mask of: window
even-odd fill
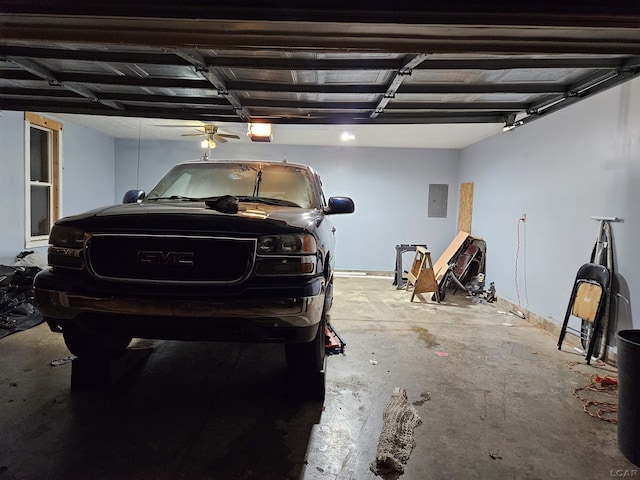
[[[25,247],[45,246],[48,242],[48,235],[53,224],[61,215],[60,183],[60,153],[62,124],[32,113],[25,112],[25,221],[26,236]]]

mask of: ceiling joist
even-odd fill
[[[427,54],[422,54],[408,57],[403,64],[395,73],[387,87],[386,91],[371,114],[370,113],[370,118],[376,118],[382,114],[389,103],[395,96],[398,90],[406,79],[406,77],[411,75],[414,68],[415,68],[427,59],[430,56]]]
[[[52,72],[45,67],[29,59],[16,57],[7,57],[8,61],[19,66],[26,71],[39,78],[46,81],[51,87],[60,87],[75,93],[93,103],[99,103],[117,110],[124,110],[124,107],[116,102],[102,100],[93,91],[79,83],[69,82],[63,82]]]

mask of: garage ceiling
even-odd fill
[[[427,2],[419,8],[404,3],[381,5],[370,2],[328,2],[322,10],[296,6],[297,2],[277,1],[278,8],[267,8],[259,1],[216,2],[216,8],[164,2],[111,3],[90,2],[71,11],[60,2],[0,1],[0,109],[108,116],[172,119],[211,123],[262,121],[300,125],[497,124],[508,127],[520,126],[640,74],[640,4],[583,1],[569,12],[536,1],[524,6],[495,1],[491,7],[474,5],[481,2],[452,2],[435,6]]]

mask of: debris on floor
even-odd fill
[[[29,264],[29,257],[36,254],[32,252],[24,252],[17,256],[17,263],[13,266],[0,265],[0,338],[21,331],[34,327],[44,321],[35,306],[33,291],[33,280],[36,274],[40,271],[40,267]]]
[[[51,362],[51,366],[55,366],[54,367],[66,364],[71,362],[76,358],[78,358],[73,355],[71,355],[60,359],[52,360]]]
[[[383,413],[383,425],[377,448],[376,459],[371,463],[370,468],[377,476],[393,472],[403,473],[406,464],[415,445],[414,430],[422,421],[416,409],[408,402],[406,389],[396,387]]]
[[[431,392],[425,392],[420,395],[421,400],[416,401],[412,403],[415,406],[420,406],[424,405],[424,403],[430,400],[431,400]]]
[[[489,453],[489,457],[494,460],[502,460],[503,458],[501,454],[500,456],[499,450],[494,453],[490,452]]]

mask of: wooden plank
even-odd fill
[[[448,263],[453,257],[470,235],[467,231],[459,231],[455,238],[436,262],[433,269],[435,273],[435,277],[438,282],[440,282],[447,270]]]
[[[56,121],[34,113],[30,112],[25,112],[24,115],[25,120],[33,124],[46,128],[53,130],[62,131],[63,127],[62,123]]]
[[[471,233],[473,200],[473,196],[474,182],[469,182],[467,183],[462,183],[460,187],[459,213],[458,216],[458,231],[460,231]]]
[[[433,268],[429,268],[423,270],[417,280],[411,300],[413,301],[414,296],[424,293],[430,292],[434,292],[435,296],[437,302],[440,303],[438,288],[438,283],[435,278]]]

